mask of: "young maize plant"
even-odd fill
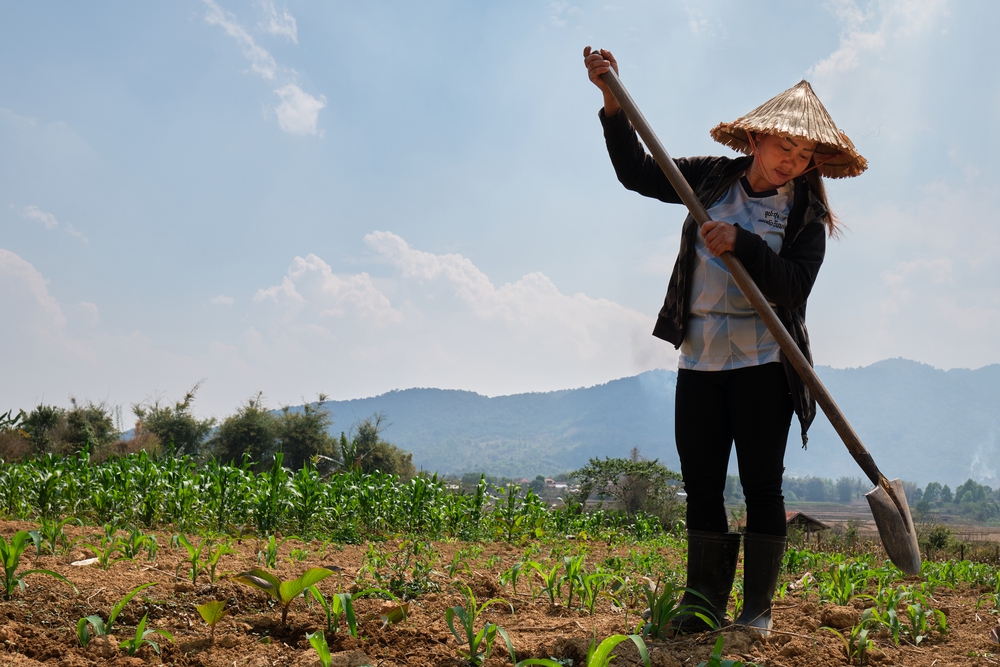
[[[148,637],[154,634],[158,634],[166,638],[172,642],[174,641],[171,633],[164,629],[146,629],[148,614],[144,614],[137,628],[133,638],[121,642],[119,648],[124,649],[128,656],[134,656],[144,644],[149,644],[156,654],[160,655],[160,648],[158,644]]]
[[[513,616],[514,608],[507,600],[495,598],[477,606],[477,601],[470,587],[462,583],[462,592],[466,602],[466,606],[454,606],[446,609],[445,618],[448,626],[460,645],[468,645],[468,650],[460,649],[460,654],[472,665],[482,665],[490,656],[496,635],[499,631],[512,650],[509,638],[504,631],[495,624],[487,622],[482,629],[477,632],[475,628],[477,620],[490,605],[507,603]],[[464,637],[456,630],[454,622],[457,617],[464,633]]]
[[[626,635],[616,634],[607,638],[597,645],[596,635],[592,641],[588,651],[585,667],[608,667],[616,656],[611,653],[622,641],[631,640],[636,646],[645,666],[650,667],[651,663],[645,643],[642,638],[637,635]],[[529,658],[516,663],[515,667],[526,667],[530,665],[539,665],[545,667],[563,667],[562,663],[551,659],[539,658]]]
[[[310,596],[320,604],[325,613],[327,623],[326,632],[330,634],[337,634],[339,627],[340,617],[342,613],[348,625],[348,632],[353,638],[358,638],[358,629],[357,620],[352,601],[370,595],[378,595],[399,601],[392,594],[387,591],[379,589],[368,589],[354,593],[341,593],[332,595],[328,601],[316,587],[311,585],[308,589]]]
[[[677,586],[669,581],[658,582],[654,582],[649,577],[643,577],[644,583],[639,585],[640,591],[644,594],[649,612],[649,618],[638,629],[644,637],[650,637],[657,639],[666,637],[670,633],[671,621],[679,615],[689,613],[704,621],[713,629],[718,627],[718,621],[703,607],[699,605],[679,605],[680,600],[683,594],[689,591],[700,597],[705,598],[696,591]]]
[[[306,637],[312,647],[316,652],[322,667],[330,667],[332,663],[332,658],[325,635],[320,629],[312,633],[306,634]]]
[[[105,636],[111,633],[116,619],[131,599],[145,588],[156,585],[156,582],[150,582],[134,588],[113,606],[106,624],[100,616],[92,615],[79,619],[77,626],[77,633],[80,644],[85,648],[92,637],[88,629],[88,624],[93,627],[95,636]]]
[[[336,569],[329,567],[318,567],[307,570],[300,578],[283,582],[272,574],[260,568],[254,568],[249,571],[235,575],[232,579],[265,592],[277,601],[282,606],[281,626],[287,625],[287,615],[289,607],[296,598],[304,594],[306,590],[334,573]]]
[[[4,596],[6,600],[10,600],[15,589],[19,588],[23,591],[26,587],[24,580],[26,576],[33,574],[40,574],[52,577],[65,583],[77,591],[76,587],[63,576],[50,570],[44,569],[34,569],[18,572],[21,557],[25,550],[29,539],[33,541],[37,554],[40,550],[41,537],[35,530],[31,532],[20,530],[9,541],[0,535],[0,559],[4,572]]]
[[[720,635],[717,639],[713,648],[713,652],[708,661],[699,662],[698,667],[757,667],[754,662],[746,663],[739,660],[727,659],[721,658],[724,644],[724,638]]]

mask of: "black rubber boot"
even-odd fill
[[[786,545],[786,537],[751,533],[745,533],[744,538],[744,603],[736,624],[757,628],[763,636],[767,636],[772,625],[771,602],[776,589]]]
[[[719,625],[728,624],[727,609],[739,555],[741,533],[719,533],[688,530],[687,587],[703,595],[705,599],[686,591],[679,604],[696,606],[702,609],[679,614],[670,625],[677,631],[688,633],[711,630],[709,625],[694,615],[694,611],[702,613],[710,617],[714,616]]]

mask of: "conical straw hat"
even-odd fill
[[[757,132],[792,138],[801,138],[817,142],[816,162],[822,164],[818,169],[821,175],[832,178],[854,177],[867,169],[867,160],[857,152],[849,138],[839,130],[827,111],[806,80],[802,80],[796,85],[766,102],[749,113],[730,123],[721,123],[711,130],[712,137],[717,141],[747,155],[752,153],[747,131]]]

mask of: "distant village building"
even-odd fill
[[[805,536],[806,543],[810,536],[815,533],[818,540],[818,534],[825,530],[829,530],[830,527],[814,518],[807,515],[799,511],[788,511],[786,514],[786,528],[802,530]]]

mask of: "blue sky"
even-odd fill
[[[731,154],[707,133],[806,77],[872,166],[861,178],[829,183],[831,201],[850,231],[831,245],[808,309],[816,362],[845,368],[899,355],[946,369],[1000,363],[1000,239],[996,187],[1000,92],[992,29],[1000,13],[994,3],[905,0],[894,2],[503,2],[246,2],[189,0],[169,3],[5,3],[0,6],[0,361],[0,410],[86,398],[125,405],[157,397],[173,400],[203,379],[196,410],[222,417],[260,389],[274,407],[324,393],[348,399],[416,385],[468,389],[491,395],[582,386],[677,363],[673,348],[649,336],[675,255],[683,211],[621,189],[607,160],[598,119],[600,94],[587,80],[580,53],[586,44],[613,49],[624,81],[673,155]]]

